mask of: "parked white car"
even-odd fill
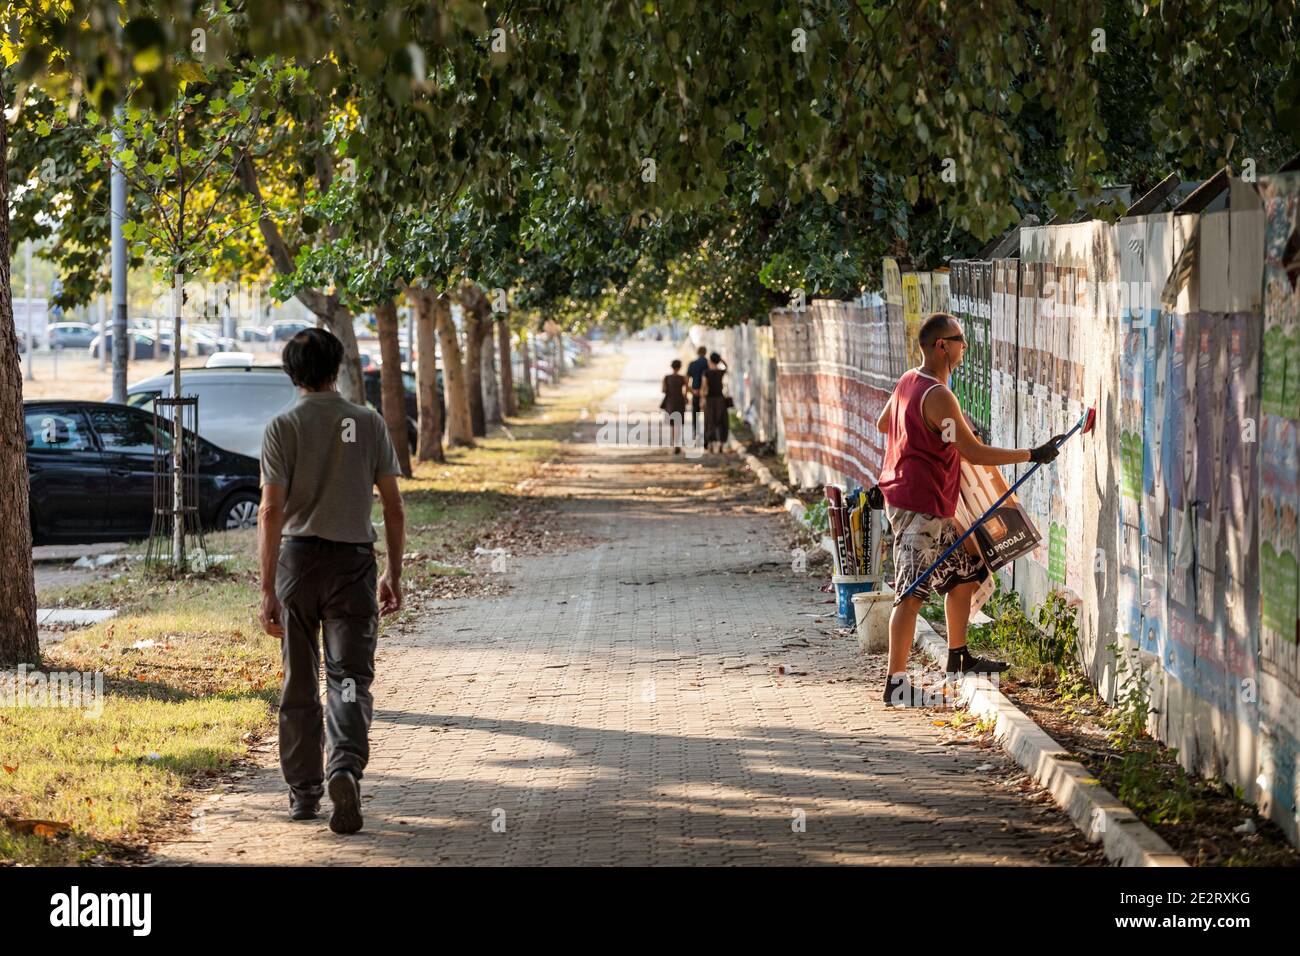
[[[242,351],[227,351],[210,354],[204,368],[244,368],[253,366],[255,357],[253,353]]]

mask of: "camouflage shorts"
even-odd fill
[[[894,604],[899,604],[904,593],[961,535],[952,519],[900,509],[886,504],[886,512],[893,534],[893,558],[895,571]],[[979,557],[969,554],[964,545],[955,551],[921,583],[912,596],[927,600],[933,591],[943,594],[962,584],[983,582],[987,576],[987,570]]]

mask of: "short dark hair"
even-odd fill
[[[955,326],[957,322],[955,316],[944,312],[934,312],[921,325],[918,338],[922,348],[930,348],[951,328]]]
[[[697,349],[697,356],[704,357],[707,353],[707,348],[702,346]]]
[[[321,390],[335,382],[343,357],[343,347],[341,341],[329,331],[318,328],[310,328],[295,334],[285,346],[282,352],[282,367],[296,386],[313,390]]]
[[[712,352],[709,357],[710,361],[715,364],[719,364],[722,362],[722,358],[720,354],[716,352]]]
[[[675,371],[680,369],[682,365],[681,359],[674,359],[671,363],[671,368]]]

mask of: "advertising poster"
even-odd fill
[[[964,260],[955,260],[950,263],[950,310],[961,323],[964,329],[970,329],[970,318],[971,300],[969,282],[968,262]],[[963,360],[963,364],[954,371],[949,384],[962,407],[969,416],[971,401],[970,377],[968,368],[969,346],[967,358]]]
[[[1126,290],[1134,304],[1129,307],[1144,316],[1139,354],[1142,367],[1141,443],[1141,584],[1142,648],[1166,660],[1169,502],[1166,477],[1168,470],[1168,444],[1165,438],[1168,419],[1171,325],[1171,314],[1161,308],[1160,297],[1173,265],[1173,233],[1171,215],[1148,216],[1145,223],[1144,266],[1141,285]]]
[[[923,357],[919,344],[919,328],[922,321],[922,299],[920,274],[913,272],[907,272],[902,275],[903,314],[908,368],[917,367],[923,363]]]
[[[895,382],[907,368],[906,330],[901,268],[896,258],[883,258],[882,269],[886,322],[890,342],[891,374]]]
[[[1107,327],[1109,304],[1103,292],[1117,278],[1118,266],[1112,263],[1114,248],[1106,223],[1091,222],[1056,226],[1021,229],[1021,240],[1018,361],[1019,372],[1015,445],[1031,448],[1058,434],[1064,434],[1080,419],[1085,408],[1085,361],[1114,351],[1110,344],[1099,341],[1097,331]],[[1085,552],[1084,475],[1089,470],[1084,441],[1066,444],[1053,467],[1039,469],[1020,490],[1023,505],[1045,538],[1028,560],[1040,567],[1045,584],[1082,593],[1085,569],[1090,573],[1095,557]]]
[[[1290,174],[1261,180],[1266,227],[1264,271],[1264,319],[1260,394],[1261,418],[1259,492],[1259,573],[1261,585],[1261,669],[1293,694],[1300,693],[1300,661],[1297,654],[1300,586],[1300,521],[1300,488],[1296,479],[1300,469],[1300,361],[1298,353],[1300,324],[1300,176]]]
[[[1019,262],[1015,258],[993,261],[993,271],[990,334],[992,339],[990,414],[990,443],[1004,447],[1016,447],[1016,424],[1018,415],[1016,389],[1018,321]]]
[[[932,288],[931,303],[931,311],[951,312],[950,273],[946,270],[937,270],[931,273],[931,284]]]
[[[1117,226],[1120,263],[1120,280],[1124,294],[1121,303],[1121,338],[1119,379],[1120,485],[1119,599],[1118,633],[1136,642],[1142,634],[1142,544],[1144,531],[1142,521],[1143,439],[1146,367],[1147,316],[1137,293],[1145,277],[1146,227],[1144,220],[1132,219]]]

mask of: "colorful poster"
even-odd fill
[[[1300,485],[1300,353],[1300,289],[1300,175],[1267,177],[1261,183],[1266,225],[1264,269],[1264,320],[1261,379],[1261,407],[1259,569],[1261,584],[1261,668],[1293,693],[1300,693],[1296,636],[1300,631],[1300,563],[1296,560],[1300,552]]]
[[[923,317],[923,308],[920,275],[914,272],[902,273],[902,288],[904,327],[906,345],[907,367],[917,367],[924,363],[919,344],[919,330]],[[929,286],[928,279],[926,283],[927,291]]]
[[[931,311],[951,312],[950,276],[948,270],[938,270],[931,273],[932,294],[931,299]]]
[[[1100,240],[1104,224],[1091,222],[1061,226],[1025,228],[1021,232],[1020,369],[1022,397],[1016,445],[1032,447],[1068,430],[1084,413],[1084,351],[1092,346],[1084,329],[1100,327],[1105,312],[1097,289],[1109,280],[1106,244]],[[1039,469],[1022,488],[1022,499],[1031,517],[1046,533],[1044,542],[1028,559],[1041,568],[1048,586],[1066,588],[1081,594],[1083,569],[1092,567],[1093,555],[1083,555],[1084,517],[1081,507],[1085,466],[1081,442],[1063,447],[1061,458],[1051,467]]]
[[[959,292],[956,297],[956,314],[964,327],[967,344],[962,363],[953,373],[951,385],[976,434],[984,441],[989,443],[992,425],[991,402],[991,369],[992,263],[961,260],[951,264]]]
[[[1119,223],[1117,227],[1122,295],[1120,319],[1122,346],[1119,353],[1120,512],[1119,571],[1119,618],[1116,626],[1121,635],[1136,643],[1143,635],[1141,586],[1143,528],[1142,523],[1143,437],[1146,372],[1145,349],[1149,322],[1139,292],[1145,276],[1147,249],[1146,223],[1141,217]]]
[[[1016,433],[1017,411],[1016,403],[1017,365],[1019,261],[1014,259],[993,261],[990,333],[991,341],[990,392],[990,443],[1002,447],[1016,447]]]
[[[897,260],[892,258],[884,258],[882,272],[887,326],[890,346],[891,372],[893,379],[897,380],[908,367],[908,352],[906,342],[906,328],[901,268]]]

